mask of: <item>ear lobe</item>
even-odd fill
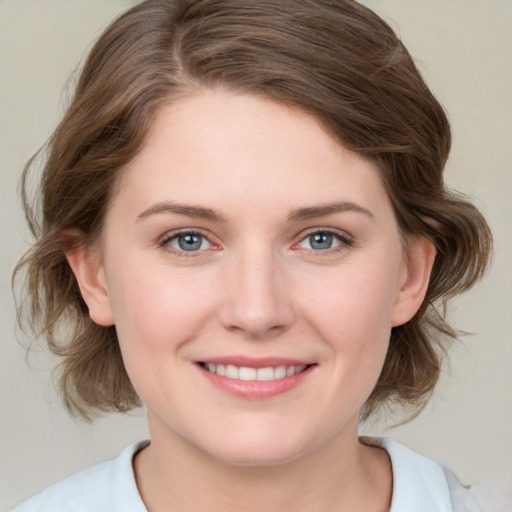
[[[78,283],[83,298],[88,306],[91,319],[99,325],[107,327],[113,325],[114,321],[110,298],[108,291],[104,270],[99,251],[86,246],[85,244],[79,244],[75,243],[66,250],[66,257]]]
[[[409,253],[404,264],[404,275],[399,285],[400,287],[397,293],[392,312],[391,323],[393,327],[405,324],[414,316],[421,306],[425,297],[427,291],[431,273],[435,258],[436,250],[434,246],[430,241],[423,237],[412,238],[409,242]]]

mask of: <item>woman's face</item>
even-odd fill
[[[84,292],[93,319],[103,325],[115,324],[126,368],[135,388],[147,407],[152,436],[196,448],[217,459],[236,464],[278,464],[356,435],[359,411],[377,381],[387,350],[391,327],[409,319],[422,301],[410,299],[410,262],[406,259],[393,211],[375,168],[353,153],[334,143],[314,118],[300,111],[257,97],[207,90],[160,109],[144,147],[123,175],[108,212],[102,236],[100,263],[87,263],[90,289]]]

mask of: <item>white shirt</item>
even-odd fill
[[[147,445],[148,440],[128,446],[116,459],[94,466],[69,477],[45,490],[14,508],[10,512],[147,512],[137,488],[132,463],[134,454]],[[366,444],[375,444],[385,448],[390,457],[393,471],[393,491],[390,512],[482,512],[471,496],[452,474],[433,461],[388,438],[362,438]]]

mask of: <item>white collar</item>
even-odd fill
[[[386,450],[391,460],[393,475],[393,492],[390,512],[453,512],[451,497],[447,480],[443,468],[435,462],[411,450],[399,443],[389,438],[375,438],[361,437],[361,441],[365,444],[380,446]]]
[[[389,512],[453,512],[449,488],[445,474],[441,466],[433,461],[409,449],[392,439],[386,438],[360,437],[364,444],[380,446],[386,450],[391,460],[393,475],[393,491],[391,508]],[[147,512],[137,488],[132,461],[135,454],[148,445],[150,441],[144,441],[127,447],[114,461],[110,475],[112,494],[112,510],[116,511]]]
[[[111,490],[112,512],[148,512],[143,502],[137,487],[133,465],[133,459],[136,453],[149,445],[150,441],[143,441],[131,445],[124,449],[113,462],[109,476],[109,486]]]

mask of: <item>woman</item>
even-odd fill
[[[18,510],[351,510],[364,511],[479,510],[451,472],[389,440],[357,438],[358,424],[389,404],[403,404],[413,416],[425,405],[438,379],[443,340],[457,335],[434,307],[469,287],[485,272],[492,240],[485,220],[472,205],[447,190],[441,177],[450,147],[450,129],[444,112],[423,81],[409,55],[392,30],[371,11],[353,2],[311,1],[146,1],[134,7],[110,26],[94,46],[82,72],[72,104],[51,139],[41,186],[41,212],[28,208],[28,220],[38,241],[17,267],[26,272],[32,324],[46,336],[50,349],[62,357],[61,391],[69,410],[88,419],[96,411],[126,411],[142,402],[147,406],[151,441],[129,447],[118,459],[72,477],[21,505]],[[64,321],[75,327],[63,335]]]

